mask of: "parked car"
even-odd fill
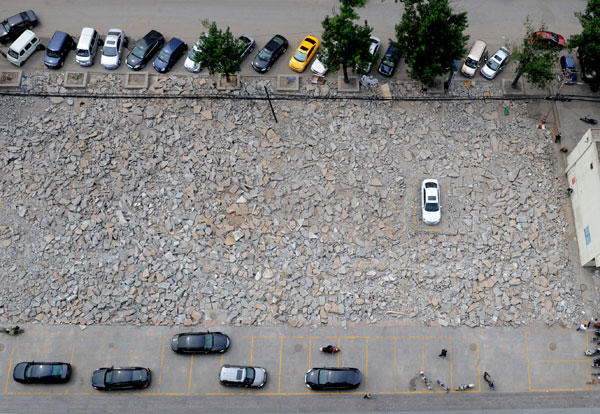
[[[164,44],[165,39],[162,34],[154,30],[150,30],[142,39],[137,42],[132,50],[127,57],[126,63],[129,68],[135,70],[141,70],[156,52],[160,50]]]
[[[308,371],[305,375],[305,384],[309,389],[316,390],[344,390],[357,388],[361,382],[361,374],[359,370],[355,368],[337,368],[333,367],[329,368],[314,368]]]
[[[600,88],[600,77],[598,72],[592,68],[587,59],[578,52],[578,59],[581,67],[582,79],[585,82],[589,84],[592,91],[597,92]]]
[[[319,42],[317,38],[309,35],[305,37],[290,60],[289,64],[289,68],[297,72],[303,72],[315,54],[319,46]]]
[[[123,30],[114,28],[109,30],[105,40],[102,52],[101,63],[108,70],[117,69],[120,65],[124,48],[127,47],[127,39],[124,34]]]
[[[60,31],[56,31],[52,37],[46,49],[46,54],[44,60],[46,67],[50,69],[57,69],[62,67],[70,50],[75,48],[75,43],[72,37],[67,33]]]
[[[71,376],[72,370],[70,363],[58,362],[21,362],[16,364],[13,371],[13,379],[19,383],[30,384],[34,383],[43,384],[56,384],[68,382]]]
[[[394,46],[390,44],[388,47],[378,68],[379,73],[384,76],[391,77],[393,74],[400,61],[400,53],[399,49]]]
[[[137,367],[116,368],[112,367],[110,368],[101,368],[95,371],[92,376],[92,385],[94,389],[105,391],[133,389],[147,388],[151,382],[151,371],[149,368]]]
[[[203,38],[208,37],[208,33],[203,33],[203,35],[201,36],[190,50],[184,62],[184,67],[190,72],[195,73],[200,72],[202,68],[202,63],[199,54],[202,50],[202,46]]]
[[[265,369],[260,367],[241,366],[233,365],[223,365],[220,371],[219,380],[222,385],[243,387],[262,388],[266,384],[267,378],[267,373]]]
[[[24,64],[29,57],[36,51],[43,48],[38,37],[30,30],[25,30],[10,46],[7,53],[7,59],[12,63],[20,67]]]
[[[98,33],[95,29],[88,27],[83,28],[76,47],[76,62],[85,67],[93,65],[98,48],[102,44]]]
[[[261,49],[252,62],[252,66],[254,70],[260,73],[263,73],[268,71],[281,55],[285,53],[289,44],[286,38],[278,34],[277,34]]]
[[[560,64],[563,75],[566,77],[566,84],[576,84],[577,80],[577,76],[575,63],[573,57],[569,55],[565,55],[560,57]]]
[[[531,35],[530,39],[530,43],[533,44],[554,47],[562,47],[566,45],[565,38],[561,35],[553,32],[545,31],[537,31]]]
[[[181,40],[177,38],[172,38],[161,50],[156,58],[153,63],[153,66],[155,70],[161,73],[165,73],[169,71],[182,56],[186,53],[188,46]]]
[[[370,40],[369,53],[372,57],[373,60],[369,62],[359,64],[358,71],[362,74],[366,74],[370,73],[376,55],[379,51],[381,47],[381,40],[374,36],[370,36]]]
[[[181,353],[203,353],[207,354],[212,353],[224,353],[230,347],[230,338],[226,335],[220,332],[199,332],[197,333],[183,333],[177,334],[172,338],[171,347],[174,352]]]
[[[487,47],[486,43],[480,40],[476,40],[471,47],[468,54],[462,67],[461,72],[464,76],[470,78],[474,77],[481,64],[487,62],[488,56],[486,49]]]
[[[480,72],[482,76],[490,80],[495,78],[498,73],[505,67],[509,59],[510,53],[505,47],[501,47],[486,63],[481,69]]]
[[[38,19],[35,13],[31,10],[27,10],[5,19],[0,24],[0,43],[6,44],[12,40],[16,39],[26,30],[34,28],[38,23]]]
[[[424,179],[421,186],[422,206],[422,218],[426,225],[435,225],[439,223],[441,219],[441,212],[440,189],[438,181],[434,179]]]
[[[243,46],[244,46],[244,48],[241,54],[241,60],[242,60],[247,56],[254,50],[255,44],[255,40],[251,37],[247,35],[243,34],[238,39],[239,44]]]

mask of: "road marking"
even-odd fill
[[[559,388],[557,389],[532,389],[529,391],[534,392],[555,392],[574,391],[587,391],[590,389],[588,388]]]
[[[337,366],[339,369],[340,365],[340,353],[338,353],[337,358]],[[340,342],[341,340],[338,336],[337,341],[337,345],[339,349],[340,346]]]
[[[525,331],[525,337],[526,353],[527,367],[528,381],[529,391],[532,391],[531,383],[530,368],[530,363],[528,351],[528,333],[526,328]]]
[[[452,336],[450,336],[449,341],[449,351],[448,349],[450,356],[450,389],[453,389],[453,353]]]
[[[313,337],[311,335],[309,338],[309,346],[308,353],[309,351],[308,360],[308,370],[312,369],[311,368],[312,349],[312,341]],[[314,337],[317,338],[319,337]]]
[[[191,355],[190,362],[190,369],[188,383],[188,393],[192,392],[191,391],[192,372],[193,370],[193,355]]]
[[[425,364],[424,347],[424,337],[421,337],[422,341],[421,347],[422,357],[422,364],[421,371],[424,371],[425,369]]]
[[[74,357],[75,344],[72,345],[72,350],[70,359],[70,363],[72,366]]]
[[[253,359],[253,350],[254,338],[256,337],[252,336],[251,338],[251,342],[250,359],[250,365],[252,365]]]
[[[478,378],[478,382],[479,388],[478,392],[481,392],[481,380],[480,363],[480,359],[479,346],[479,342],[477,342],[477,360]]]
[[[394,392],[398,391],[397,390],[397,384],[396,386],[397,380],[397,337],[392,338],[394,339]]]
[[[8,370],[6,380],[4,393],[6,394],[11,371],[13,358],[14,354],[14,349],[15,349],[14,345],[13,345],[9,362]]]
[[[583,359],[581,360],[537,360],[534,362],[540,362],[551,363],[555,362],[556,363],[577,363],[588,362],[591,360],[587,359]],[[591,364],[590,366],[590,374],[591,372]]]
[[[587,347],[585,348],[589,349],[590,348],[589,343],[589,331],[587,330],[585,331],[586,337],[586,341]],[[591,379],[592,375],[591,368],[592,364],[589,364],[588,367],[588,372]],[[592,390],[592,384],[589,385],[589,390]],[[583,289],[581,292],[583,299]],[[580,276],[581,278],[581,275]]]
[[[369,373],[368,366],[368,356],[369,354],[368,349],[368,345],[369,337],[366,338],[365,346],[366,362],[366,366],[365,381],[368,386],[368,371]]]
[[[166,340],[163,340],[161,358],[160,370],[159,375],[159,380],[158,382],[159,386],[162,384],[162,375],[164,360],[165,348],[165,344]],[[159,387],[159,392],[160,392],[160,388]]]
[[[284,337],[282,335],[280,338],[280,346],[279,365],[278,385],[278,393],[280,393],[281,383],[281,379],[282,359],[283,341]]]

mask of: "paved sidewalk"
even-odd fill
[[[532,327],[526,328],[450,329],[446,328],[365,326],[348,328],[297,329],[286,327],[223,327],[223,331],[231,336],[232,346],[226,354],[186,356],[174,354],[170,349],[170,339],[179,329],[156,327],[127,327],[95,326],[82,330],[75,326],[32,326],[25,326],[25,333],[17,337],[3,336],[0,345],[0,379],[4,385],[4,396],[44,394],[69,396],[106,395],[92,390],[90,383],[92,371],[100,366],[139,365],[149,367],[153,372],[152,384],[148,389],[134,394],[162,396],[238,396],[242,395],[295,396],[314,394],[304,386],[303,377],[308,368],[320,366],[352,366],[360,369],[364,379],[358,389],[346,394],[361,394],[369,391],[375,395],[412,394],[441,394],[445,392],[435,383],[438,379],[454,390],[461,383],[473,383],[476,387],[466,393],[504,393],[578,391],[590,391],[591,359],[583,355],[593,333],[556,328]],[[25,386],[12,381],[12,369],[17,362],[32,361],[68,361],[74,365],[72,382],[63,386]],[[266,387],[260,390],[231,389],[220,386],[218,379],[219,368],[223,363],[250,364],[266,367],[269,375]],[[318,347],[331,343],[340,346],[342,350],[339,354],[329,355],[319,352]],[[492,392],[482,378],[484,371],[489,372],[496,385],[496,390]],[[432,390],[427,390],[419,376],[421,369],[432,382]],[[448,350],[448,357],[444,359],[437,357],[443,347]]]

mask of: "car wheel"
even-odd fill
[[[23,66],[25,62],[23,61],[22,60],[19,64],[19,67],[22,67]]]
[[[271,66],[269,66],[266,68],[266,72],[268,72],[271,68]]]

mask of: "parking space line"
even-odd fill
[[[252,365],[253,359],[253,352],[254,338],[256,337],[252,336],[251,338],[251,342],[250,357],[250,365]]]
[[[368,349],[368,345],[369,337],[366,337],[365,346],[365,353],[366,357],[365,366],[366,364],[365,371],[365,381],[368,386],[368,379],[369,381],[368,374],[369,370],[368,369],[368,356],[369,354]]]
[[[282,335],[280,338],[280,347],[279,364],[278,383],[278,393],[280,393],[281,385],[281,379],[282,359],[283,341],[284,337]]]
[[[14,353],[14,349],[15,349],[14,345],[13,345],[9,362],[8,370],[6,380],[4,393],[7,394],[7,389],[11,371]]]
[[[308,360],[308,368],[306,369],[310,370],[311,368],[312,349],[312,339],[315,338],[319,338],[321,337],[317,337],[309,336],[309,346],[308,353],[309,351]]]
[[[558,388],[554,389],[531,389],[530,392],[556,392],[575,391],[587,391],[590,389],[588,388]]]
[[[192,392],[191,391],[192,374],[193,368],[193,355],[191,355],[190,362],[190,369],[188,383],[188,393]]]
[[[425,338],[423,337],[421,337],[422,341],[421,347],[422,355],[422,364],[421,371],[425,371],[425,363],[424,346],[424,342]]]
[[[394,382],[394,392],[398,391],[397,390],[397,343],[397,337],[394,336],[393,338],[394,342],[394,368],[393,372]]]
[[[448,349],[450,356],[450,381],[450,389],[453,389],[453,355],[452,340],[452,336],[450,336],[449,341],[449,349]]]
[[[584,359],[580,360],[536,360],[535,362],[554,363],[578,363],[587,362],[591,361],[587,359]],[[591,370],[591,364],[590,366],[590,372]]]
[[[479,343],[478,341],[477,344],[477,361],[478,379],[478,392],[481,392],[481,381],[480,362]]]
[[[337,358],[337,366],[339,369],[340,365],[340,353],[338,353]],[[338,336],[337,341],[337,345],[339,349],[340,346],[340,340],[341,340]]]
[[[527,365],[528,383],[529,391],[532,391],[531,383],[530,368],[530,363],[528,351],[528,333],[526,328],[524,332],[525,336],[526,354]]]
[[[165,345],[166,339],[164,339],[163,342],[162,346],[161,359],[160,369],[159,376],[159,382],[158,380],[159,387],[162,384],[162,376],[164,360],[165,350]],[[159,393],[160,391],[160,387],[159,389]]]
[[[74,354],[75,347],[75,343],[73,343],[72,348],[71,356],[70,358],[70,362],[68,362],[72,365],[73,364]]]

